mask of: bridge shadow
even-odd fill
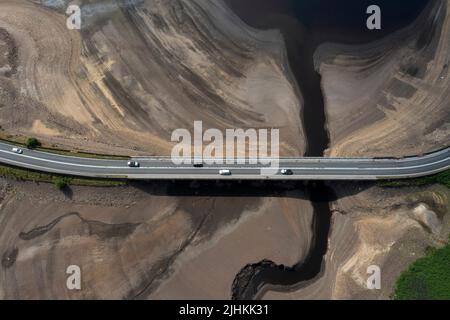
[[[129,185],[153,196],[190,197],[201,197],[258,198],[262,197],[299,198],[316,202],[331,202],[343,198],[357,194],[373,186],[373,182],[345,182],[332,181],[328,182],[318,181],[221,181],[217,180],[213,181],[185,180],[179,181],[174,180],[170,181],[131,181]],[[340,192],[334,192],[337,188]]]
[[[278,265],[271,261],[265,260],[255,264],[247,264],[235,277],[232,287],[232,299],[256,299],[259,294],[263,294],[269,286],[288,288],[313,279],[321,273],[325,254],[328,249],[329,234],[332,227],[332,213],[330,203],[338,199],[357,194],[374,185],[374,183],[360,182],[289,181],[193,181],[146,181],[130,182],[131,186],[153,196],[168,196],[182,198],[186,212],[190,213],[193,221],[199,221],[199,212],[214,212],[214,217],[200,223],[203,229],[208,229],[207,234],[213,234],[225,220],[239,218],[245,208],[258,204],[263,197],[299,199],[310,201],[313,209],[313,218],[311,228],[313,236],[307,256],[302,260],[291,266]],[[212,199],[220,199],[219,205],[193,205],[200,198],[206,199],[207,204]]]

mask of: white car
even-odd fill
[[[220,175],[225,176],[230,176],[232,174],[230,170],[220,170],[219,173]]]
[[[16,153],[17,154],[23,154],[23,150],[19,148],[15,147],[13,149],[12,147],[12,152]]]
[[[293,171],[290,169],[282,169],[281,172],[282,175],[293,175]]]

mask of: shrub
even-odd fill
[[[450,243],[446,247],[439,249],[427,249],[428,255],[424,258],[418,260],[403,273],[397,282],[394,298],[400,300],[450,300]]]
[[[41,146],[41,144],[39,140],[35,138],[28,138],[26,142],[26,147],[30,149],[34,149]]]
[[[70,179],[66,177],[55,177],[54,180],[54,185],[60,190],[62,190],[66,188],[70,185]]]

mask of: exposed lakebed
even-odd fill
[[[290,66],[303,99],[303,108],[301,116],[307,143],[306,156],[323,156],[330,143],[320,74],[315,70],[314,53],[319,45],[325,42],[337,42],[350,44],[372,42],[412,23],[431,1],[427,0],[401,1],[380,1],[350,0],[345,2],[334,0],[226,0],[232,9],[250,26],[261,29],[279,29],[285,39]],[[313,224],[314,237],[310,252],[306,259],[291,267],[279,266],[267,260],[245,266],[234,280],[232,291],[232,299],[252,299],[261,297],[268,288],[279,290],[297,287],[319,276],[323,266],[323,258],[327,251],[331,220],[330,202],[333,197],[333,190],[320,181],[307,186],[309,196],[314,208],[315,218]],[[366,28],[367,8],[372,4],[380,5],[382,12],[382,29],[370,31]]]

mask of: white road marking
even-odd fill
[[[0,150],[0,153],[14,155],[13,159],[3,159],[4,162],[27,168],[34,168],[41,171],[47,171],[61,173],[65,173],[89,176],[115,176],[158,175],[180,175],[180,172],[189,170],[193,173],[185,173],[184,176],[210,176],[212,170],[227,169],[234,171],[242,170],[248,172],[232,175],[239,176],[251,175],[260,176],[261,169],[275,169],[270,167],[237,167],[225,165],[221,166],[197,168],[186,166],[143,166],[139,168],[129,168],[126,164],[127,160],[95,159],[79,158],[62,155],[43,152],[33,152],[37,155],[48,155],[54,158],[58,158],[84,160],[91,162],[98,161],[112,163],[117,163],[122,162],[124,166],[105,166],[66,162],[35,156],[25,154],[19,155],[9,150]],[[294,174],[294,177],[317,175],[316,171],[343,171],[342,175],[347,171],[355,171],[352,173],[346,173],[347,177],[362,176],[373,177],[375,174],[358,174],[358,171],[381,171],[375,176],[382,177],[400,177],[427,174],[429,173],[420,169],[435,166],[450,161],[449,157],[432,162],[403,167],[311,167],[296,167],[300,164],[294,164],[291,168],[287,168],[288,163],[278,169],[286,168],[295,171],[311,171],[311,174]],[[433,154],[429,154],[423,157],[408,158],[400,160],[392,159],[365,159],[361,158],[341,159],[333,158],[342,162],[348,162],[349,164],[357,162],[373,162],[374,164],[386,164],[390,163],[404,164],[408,162],[413,162],[422,161],[440,156],[449,151],[448,149]],[[70,170],[70,167],[110,170],[123,170],[123,173],[113,173],[105,174],[86,171],[85,173],[77,171]],[[330,158],[303,158],[301,159],[292,159],[296,162],[321,163],[329,163],[334,161]],[[68,169],[60,168],[53,168],[38,164],[27,163],[26,161],[20,161],[20,159],[28,159],[44,163],[61,165],[68,167]],[[173,172],[157,174],[146,173],[145,170],[169,170]],[[145,158],[151,161],[165,162],[171,159],[165,157],[163,158]],[[418,173],[402,174],[401,171],[418,169]],[[437,169],[430,172],[438,172],[450,168],[450,164]],[[382,172],[392,170],[399,173],[393,174],[383,174]],[[0,147],[4,147],[8,145],[0,143]],[[143,157],[141,161],[145,161]]]

